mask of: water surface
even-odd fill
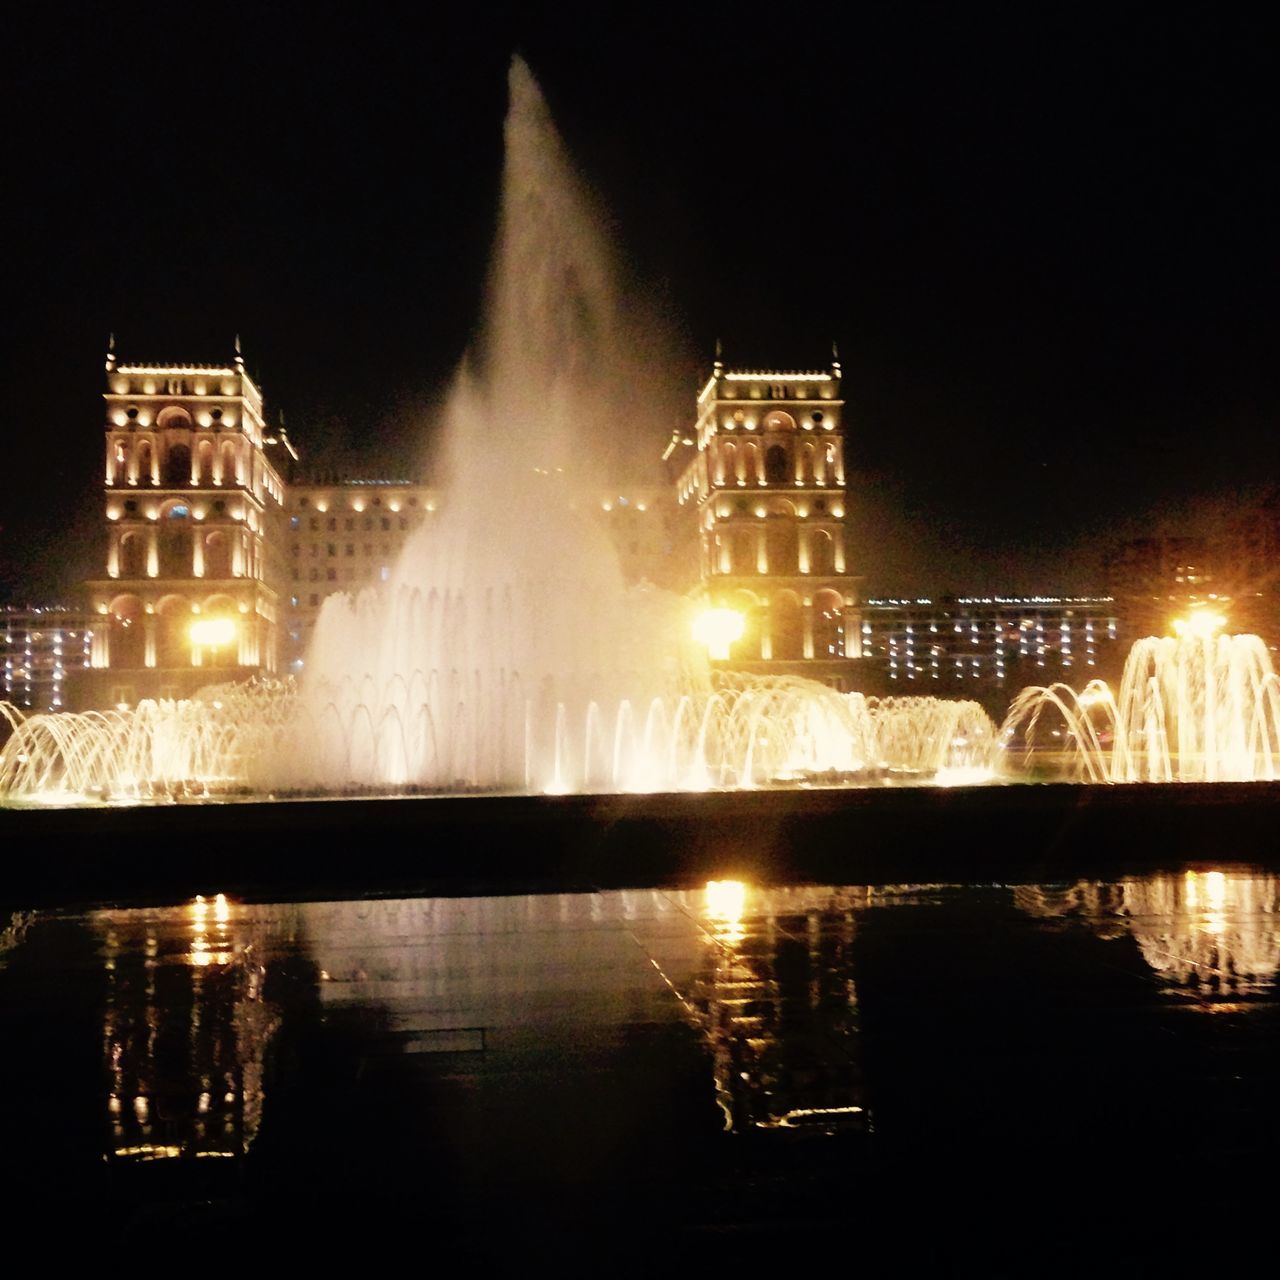
[[[1203,1204],[1248,1184],[1280,1147],[1276,1112],[1280,876],[1208,863],[1182,872],[1063,884],[770,886],[724,881],[680,891],[249,904],[214,896],[167,907],[4,913],[0,935],[0,1031],[10,1151],[22,1152],[24,1205],[90,1222],[104,1242],[179,1239],[210,1224],[232,1228],[244,1239],[313,1237],[318,1214],[328,1232],[414,1224],[483,1252],[512,1242],[493,1222],[520,1224],[541,1240],[643,1225],[643,1239],[730,1239],[822,1229],[909,1206],[985,1208],[1042,1186],[1048,1202],[1187,1193]]]

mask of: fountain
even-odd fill
[[[1064,777],[1093,782],[1194,782],[1280,780],[1280,682],[1265,644],[1258,636],[1217,634],[1189,629],[1177,638],[1146,638],[1135,643],[1126,662],[1118,696],[1101,680],[1091,681],[1080,694],[1063,684],[1025,689],[1014,702],[1000,734],[1004,769],[1014,775],[1047,764]]]
[[[637,372],[628,362],[639,343],[598,228],[531,75],[518,59],[512,63],[502,206],[482,334],[460,371],[446,409],[440,462],[448,501],[409,541],[386,583],[357,595],[334,594],[323,605],[301,684],[219,685],[183,702],[142,702],[136,709],[26,717],[0,703],[0,799],[57,802],[332,794],[646,792],[825,783],[987,781],[997,758],[1006,777],[1050,775],[1090,782],[1251,780],[1280,778],[1280,681],[1259,638],[1196,633],[1135,644],[1117,697],[1099,680],[1077,693],[1061,683],[1019,694],[1000,734],[978,704],[924,697],[878,699],[839,692],[800,677],[731,676],[711,669],[705,649],[695,643],[690,601],[651,587],[627,587],[603,529],[588,515],[633,425]]]
[[[338,792],[650,791],[883,777],[967,779],[985,770],[995,728],[978,705],[927,698],[867,699],[794,677],[713,677],[704,648],[694,643],[690,601],[655,589],[626,587],[605,532],[587,515],[633,422],[637,379],[628,354],[640,346],[590,203],[580,189],[534,80],[518,58],[511,66],[502,205],[483,333],[459,374],[445,413],[441,464],[448,498],[435,520],[419,529],[381,589],[330,597],[322,609],[300,686],[219,687],[183,703],[145,702],[134,710],[17,718],[0,760],[0,796],[54,800]]]

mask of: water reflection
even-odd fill
[[[0,912],[0,920],[5,921],[0,931],[0,967],[4,964],[6,954],[21,943],[28,929],[35,918],[35,913],[27,911],[16,911],[8,913]]]
[[[705,888],[703,908],[707,945],[706,959],[689,992],[689,1002],[710,1042],[717,1095],[728,1129],[807,1128],[829,1133],[868,1127],[864,1082],[860,1068],[857,988],[854,979],[855,910],[872,902],[872,890],[767,890],[732,881],[711,881]]]
[[[74,1164],[91,1203],[103,1178],[292,1186],[358,1185],[370,1201],[413,1190],[396,1170],[427,1165],[432,1194],[456,1206],[504,1187],[615,1188],[621,1205],[644,1178],[665,1204],[674,1168],[691,1185],[729,1186],[719,1162],[789,1160],[788,1172],[827,1158],[814,1184],[881,1151],[973,1142],[1061,1142],[1063,1089],[1084,1100],[1069,1122],[1083,1152],[1095,1138],[1159,1143],[1170,1098],[1212,1095],[1216,1126],[1197,1132],[1198,1153],[1261,1143],[1255,1100],[1274,1087],[1279,878],[1225,867],[1068,885],[767,886],[723,879],[692,890],[246,905],[216,895],[171,908],[8,915],[0,933],[0,1035],[25,1050],[0,1061],[0,1086],[30,1094],[29,1147],[53,1117],[39,1157],[59,1179]],[[1248,1017],[1203,1019],[1189,1009],[1246,1009]],[[810,1133],[849,1135],[851,1142],[806,1142]],[[1213,1093],[1228,1058],[1234,1083]],[[1152,971],[1168,997],[1152,1000]],[[725,1130],[757,1140],[725,1142]]]
[[[111,1158],[147,1161],[174,1157],[237,1158],[249,1151],[263,1118],[263,1056],[278,1021],[276,1012],[264,999],[265,951],[258,908],[237,908],[221,895],[209,902],[199,897],[184,909],[104,910],[93,913],[90,921],[99,934],[106,979],[103,1043]]]
[[[1180,874],[1156,874],[1109,883],[1081,881],[1069,886],[1020,886],[1014,890],[1017,905],[1034,917],[1077,920],[1107,940],[1131,934],[1149,966],[1166,981],[1168,992],[1192,995],[1207,1007],[1268,992],[1280,968],[1280,877],[1235,869],[1190,870]]]

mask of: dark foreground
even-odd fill
[[[0,935],[0,1073],[10,1180],[3,1204],[15,1234],[69,1255],[237,1266],[277,1249],[295,1261],[412,1256],[420,1263],[548,1260],[566,1274],[598,1274],[783,1250],[795,1260],[934,1257],[1091,1255],[1094,1267],[1217,1252],[1231,1228],[1267,1237],[1280,1143],[1277,876],[1254,868],[1201,868],[1050,885],[744,885],[485,898],[413,898],[248,905],[222,897],[174,906],[18,913]]]
[[[971,791],[779,792],[726,796],[382,801],[0,813],[8,885],[0,912],[0,1091],[10,1183],[0,1202],[13,1233],[71,1254],[237,1265],[267,1252],[333,1264],[352,1249],[377,1266],[547,1261],[569,1275],[759,1260],[766,1248],[807,1269],[834,1254],[843,1267],[891,1252],[902,1262],[1063,1256],[1105,1271],[1220,1254],[1224,1239],[1267,1236],[1280,1146],[1280,883],[1276,788],[1036,788]]]
[[[1014,877],[1032,880],[1179,865],[1192,858],[1280,862],[1280,783],[1116,786],[1026,785],[955,788],[799,789],[645,795],[451,797],[168,804],[145,807],[0,810],[0,847],[5,851],[3,896],[14,902],[168,901],[198,892],[298,898],[402,892],[457,894],[686,885],[726,874],[770,883]]]

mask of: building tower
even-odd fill
[[[278,440],[264,431],[261,393],[246,371],[237,338],[235,360],[227,366],[119,364],[112,341],[106,360],[105,512],[107,521],[106,578],[87,583],[91,610],[108,624],[94,630],[90,677],[76,701],[90,707],[134,702],[147,697],[182,697],[207,684],[276,670],[278,598],[270,552],[278,552],[278,537],[272,538],[283,506],[283,484],[266,450]]]
[[[710,606],[732,608],[747,617],[746,632],[732,650],[731,666],[757,672],[803,674],[842,687],[849,672],[848,660],[860,657],[857,581],[848,571],[845,531],[846,485],[839,360],[834,358],[828,371],[742,372],[728,370],[717,354],[712,374],[696,400],[698,415],[693,434],[677,433],[667,454],[688,451],[678,478],[678,500],[696,509],[702,594]]]

